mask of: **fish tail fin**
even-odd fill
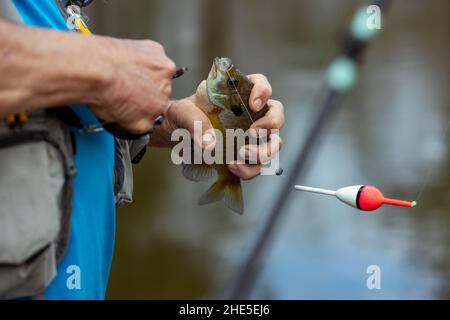
[[[203,205],[212,203],[217,202],[223,200],[226,205],[232,210],[240,214],[243,214],[244,207],[243,202],[242,191],[241,184],[239,179],[230,181],[224,180],[218,180],[203,194],[198,203],[199,205]]]

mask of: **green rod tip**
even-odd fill
[[[414,207],[418,204],[417,203],[416,201],[412,201],[411,203],[412,207]]]
[[[329,67],[326,73],[326,80],[330,88],[342,93],[348,91],[355,83],[357,79],[358,75],[358,67],[356,63],[351,59],[347,57],[337,57],[332,63]]]

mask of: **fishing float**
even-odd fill
[[[295,187],[296,190],[320,194],[334,196],[341,201],[346,204],[363,211],[372,211],[378,209],[384,204],[403,207],[415,207],[417,203],[413,200],[412,202],[398,199],[386,198],[378,188],[370,185],[359,185],[344,187],[337,190],[333,190],[297,185]]]

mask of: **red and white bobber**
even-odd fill
[[[334,196],[346,204],[363,211],[372,211],[377,209],[384,204],[406,207],[416,207],[416,201],[411,202],[397,199],[385,198],[381,191],[376,187],[368,185],[358,185],[341,188],[335,191],[333,190],[296,185],[295,188],[297,190],[310,192]]]

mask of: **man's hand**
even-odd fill
[[[173,102],[167,111],[164,123],[161,127],[155,127],[151,139],[151,145],[159,147],[171,147],[175,144],[171,140],[171,133],[176,129],[183,128],[188,130],[194,138],[194,121],[201,121],[203,133],[207,132],[211,133],[212,125],[205,113],[198,108],[195,104],[195,94],[194,96]],[[249,79],[255,84],[252,91],[249,102],[251,110],[255,112],[261,110],[267,103],[269,110],[265,116],[256,121],[251,127],[257,129],[266,129],[270,131],[272,129],[281,129],[284,124],[284,112],[282,103],[278,101],[270,99],[272,92],[272,88],[265,76],[259,74],[249,75]],[[267,146],[246,145],[240,151],[247,159],[258,154],[258,159],[267,158],[267,148],[269,148],[269,159],[273,157],[280,149],[282,145],[281,138]],[[237,176],[245,180],[252,179],[261,173],[261,164],[241,164],[233,163],[228,166],[230,170]],[[195,142],[203,147],[212,147],[203,140]]]
[[[166,55],[162,46],[154,41],[143,41],[121,40],[107,37],[81,35],[36,28],[29,28],[8,23],[0,19],[0,56],[2,60],[0,67],[0,118],[8,114],[81,103],[89,104],[98,118],[110,122],[114,122],[133,133],[145,133],[150,130],[156,117],[165,112],[171,92],[171,84],[172,76],[175,71],[175,65]]]
[[[108,76],[107,83],[99,97],[99,104],[90,107],[98,117],[106,121],[114,122],[134,133],[145,133],[152,129],[154,120],[166,111],[169,104],[169,98],[172,92],[171,81],[176,69],[174,62],[167,57],[162,46],[158,43],[150,40],[146,41],[108,39],[104,39],[106,48],[111,56],[106,62],[110,64],[107,72]]]

